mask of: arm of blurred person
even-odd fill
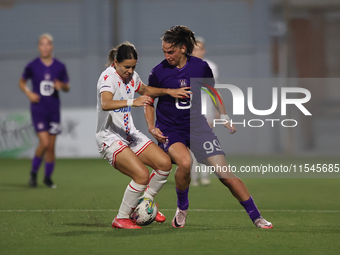
[[[214,104],[216,109],[221,116],[221,118],[222,120],[222,116],[228,116],[227,113],[223,98],[222,97],[218,90],[216,89],[217,94],[212,91],[208,88],[209,89],[211,93],[214,97],[216,104]],[[237,131],[235,125],[230,123],[229,116],[226,123],[224,125],[229,131],[229,133],[233,134]]]
[[[63,90],[64,92],[68,92],[70,88],[69,83],[65,83],[59,80],[55,79],[54,82],[54,88],[58,91]]]
[[[31,91],[26,85],[27,81],[21,77],[19,81],[19,87],[22,92],[26,95],[31,103],[38,103],[40,100],[40,95],[37,94]]]

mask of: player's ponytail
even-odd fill
[[[107,63],[107,66],[112,65],[115,59],[116,59],[118,63],[120,63],[126,59],[138,59],[138,54],[134,45],[128,42],[125,42],[110,50],[108,57],[109,61],[109,63]]]
[[[186,46],[186,54],[191,55],[195,45],[197,44],[194,33],[195,32],[191,31],[188,27],[181,25],[177,25],[179,26],[173,26],[162,35],[161,40],[167,43],[169,43],[173,45],[173,46],[180,47],[184,45]]]

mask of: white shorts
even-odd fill
[[[104,143],[103,143],[101,148],[100,153],[104,159],[105,158],[113,167],[115,167],[116,159],[117,155],[121,152],[126,148],[129,147],[137,156],[141,154],[151,143],[153,143],[149,138],[142,133],[138,131],[138,137],[134,142],[129,144],[124,140],[117,140],[114,142],[109,146]]]

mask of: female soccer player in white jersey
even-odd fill
[[[168,95],[179,98],[188,97],[189,92],[183,88],[179,89],[161,89],[145,86],[141,80],[138,74],[134,71],[137,63],[138,55],[134,46],[130,43],[126,42],[111,50],[109,54],[109,65],[105,71],[100,75],[97,86],[97,100],[98,119],[96,135],[96,140],[100,154],[115,168],[125,175],[129,176],[133,179],[126,188],[122,202],[120,206],[118,215],[113,219],[112,228],[135,229],[142,228],[129,218],[129,217],[145,190],[144,196],[153,200],[154,197],[164,184],[172,168],[170,158],[156,145],[147,137],[135,128],[131,114],[131,107],[136,107],[145,106],[154,102],[149,95],[156,96]],[[165,216],[158,212],[155,220],[160,222],[165,221]],[[145,165],[148,165],[154,169],[149,177],[149,172]],[[134,100],[135,92],[143,95]]]
[[[168,88],[189,87],[193,93],[190,99],[179,99],[166,96],[159,98],[157,106],[157,119],[155,124],[153,106],[146,106],[145,115],[150,133],[158,140],[160,146],[178,166],[175,175],[177,199],[177,210],[172,222],[173,227],[178,228],[184,227],[186,220],[189,204],[188,195],[190,180],[190,155],[188,147],[192,150],[198,162],[220,169],[228,169],[224,153],[216,136],[204,117],[201,113],[201,86],[207,85],[211,92],[216,98],[218,112],[221,114],[221,119],[229,119],[226,112],[222,98],[218,97],[217,92],[214,88],[213,74],[207,62],[195,57],[191,56],[196,40],[193,32],[185,26],[174,26],[162,35],[162,48],[165,58],[161,63],[154,67],[149,76],[149,86],[160,88]],[[221,182],[227,187],[244,208],[255,225],[260,228],[272,228],[272,224],[263,218],[257,208],[244,183],[231,172],[227,171],[216,173]],[[228,122],[225,126],[231,134],[236,133],[236,128]],[[195,82],[192,78],[198,78],[200,82]],[[204,79],[209,81],[210,85],[205,84]]]

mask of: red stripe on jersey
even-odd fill
[[[119,75],[117,71],[115,71],[115,72],[121,80],[125,83],[123,78]]]
[[[140,150],[135,153],[137,156],[143,152],[151,143],[154,143],[152,141],[148,141]]]
[[[140,89],[142,82],[139,82],[137,89],[136,88],[135,92],[138,92],[139,88]]]

